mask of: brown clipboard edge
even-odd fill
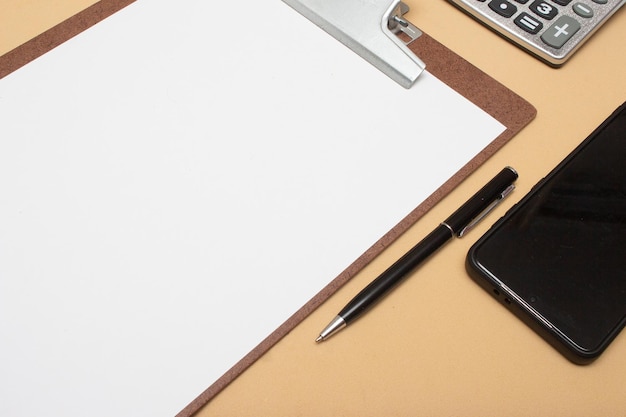
[[[432,74],[503,124],[507,129],[503,132],[411,212],[309,301],[223,375],[176,415],[176,417],[191,417],[263,355],[354,276],[449,193],[524,127],[536,117],[536,109],[524,99],[425,33],[409,44],[409,48],[426,63],[427,70]]]
[[[450,50],[425,33],[409,44],[409,48],[426,63],[429,72],[489,114],[505,126],[506,130],[466,164],[403,219],[295,313],[182,410],[175,417],[191,417],[293,329],[425,214],[506,143],[536,116],[536,109],[522,98]],[[0,57],[0,79],[23,66],[135,1],[131,0],[101,0],[22,45]]]
[[[6,53],[0,57],[0,79],[1,79],[77,35],[99,22],[125,7],[134,2],[136,0],[102,0],[88,7],[21,45]]]

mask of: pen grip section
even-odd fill
[[[350,301],[339,314],[347,323],[355,319],[393,288],[414,269],[453,237],[451,230],[444,225],[440,225],[429,234],[367,286]]]

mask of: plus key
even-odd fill
[[[580,23],[576,20],[568,16],[562,15],[541,35],[541,40],[548,45],[557,49],[562,47],[580,28]]]

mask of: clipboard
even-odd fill
[[[465,165],[462,169],[419,205],[407,216],[309,301],[220,378],[216,381],[179,413],[176,417],[191,417],[196,413],[222,390],[271,348],[378,255],[399,236],[407,230],[437,203],[442,199],[491,156],[511,139],[536,116],[536,109],[527,101],[422,31],[414,38],[409,34],[415,30],[413,25],[405,21],[411,26],[411,31],[398,30],[394,32],[425,65],[428,71],[507,127],[491,144]],[[403,14],[407,12],[408,8],[399,9],[396,0],[391,10]],[[411,81],[404,82],[398,81],[403,86],[410,87]],[[299,3],[295,0],[286,3]],[[362,56],[368,54],[366,49]],[[396,77],[390,76],[397,81]]]
[[[408,41],[407,48],[424,62],[428,71],[507,127],[493,142],[463,167],[356,260],[286,321],[180,412],[178,416],[191,416],[207,403],[258,359],[292,329],[334,293],[352,277],[379,254],[392,242],[423,216],[426,212],[451,191],[535,117],[536,111],[532,105],[425,33],[421,33],[417,38]],[[0,58],[0,79],[133,2],[126,0],[102,0],[10,52]],[[400,31],[399,36],[407,41],[405,31]]]
[[[431,73],[485,111],[506,126],[506,130],[478,155],[467,163],[462,169],[419,205],[415,210],[392,229],[308,302],[219,379],[210,386],[177,415],[177,417],[190,417],[196,413],[231,382],[262,356],[326,300],[329,298],[398,237],[407,230],[474,171],[518,133],[521,129],[534,119],[536,112],[535,108],[528,102],[425,33],[420,38],[410,43],[408,47],[423,60]]]

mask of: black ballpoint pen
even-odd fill
[[[514,189],[513,183],[518,177],[517,171],[510,167],[506,167],[464,204],[429,234],[354,297],[324,329],[315,341],[322,342],[357,318],[397,284],[415,268],[446,243],[455,236],[461,237],[488,213]]]

